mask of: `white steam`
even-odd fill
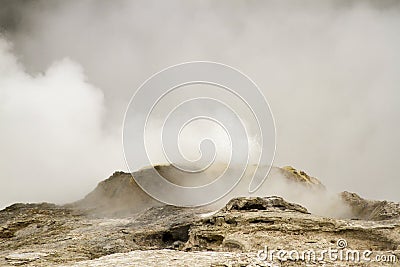
[[[3,39],[0,44],[0,158],[1,206],[16,201],[63,201],[77,199],[116,169],[125,169],[121,153],[120,132],[123,115],[130,97],[139,85],[152,74],[170,65],[193,60],[208,60],[220,62],[236,67],[251,77],[263,91],[268,99],[277,125],[277,150],[275,166],[293,165],[319,178],[332,191],[355,191],[366,197],[399,201],[400,182],[397,169],[400,147],[399,106],[400,102],[400,5],[394,1],[249,1],[203,1],[199,3],[184,1],[59,1],[55,2],[43,1],[22,2],[14,1],[10,10],[5,3],[0,11],[0,30],[13,44],[12,51]],[[16,17],[9,22],[1,17],[9,14]],[[18,65],[16,56],[22,63]],[[66,57],[73,60],[60,60]]]
[[[26,73],[13,54],[10,53],[10,44],[0,38],[0,146],[1,150],[0,157],[1,182],[0,189],[0,207],[15,202],[51,201],[60,202],[70,201],[78,199],[88,192],[106,174],[121,166],[119,161],[121,157],[120,144],[116,142],[117,138],[105,135],[102,130],[103,100],[103,95],[102,91],[88,83],[81,67],[69,59],[65,59],[53,63],[45,72],[33,76]]]

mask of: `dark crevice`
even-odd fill
[[[180,225],[182,226],[177,226],[170,229],[162,234],[162,240],[164,244],[170,245],[177,241],[186,242],[188,241],[189,237],[189,231],[190,225]]]

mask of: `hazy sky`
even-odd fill
[[[275,166],[292,165],[317,177],[329,188],[335,191],[347,190],[357,192],[366,197],[400,201],[400,181],[397,169],[400,147],[400,129],[398,125],[400,112],[400,4],[392,1],[196,1],[2,1],[0,7],[0,206],[17,201],[71,201],[81,197],[115,170],[126,169],[122,156],[121,129],[124,112],[131,96],[141,83],[157,71],[174,64],[195,60],[207,60],[225,63],[241,70],[255,81],[268,99],[275,118],[277,130],[277,148]]]

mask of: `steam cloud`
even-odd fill
[[[9,51],[11,45],[0,38],[0,130],[1,134],[0,145],[2,153],[0,157],[1,181],[1,197],[0,206],[18,201],[69,201],[80,198],[87,192],[88,188],[93,187],[104,174],[112,172],[113,168],[121,166],[120,162],[121,154],[118,148],[118,138],[103,133],[101,128],[103,109],[103,93],[97,88],[87,83],[82,68],[71,60],[65,59],[54,63],[43,73],[32,76],[26,73],[23,68]]]
[[[275,165],[294,165],[321,179],[324,184],[333,191],[349,190],[358,192],[366,197],[399,201],[398,189],[400,185],[397,171],[400,129],[397,124],[399,118],[400,48],[400,5],[392,1],[359,2],[355,1],[249,2],[220,2],[204,1],[197,5],[183,1],[154,2],[150,1],[83,1],[54,2],[42,1],[3,1],[0,13],[0,30],[3,34],[0,43],[0,167],[1,207],[16,201],[69,201],[81,197],[99,181],[117,169],[125,169],[122,158],[120,136],[122,118],[129,99],[135,89],[151,74],[167,66],[190,60],[208,60],[226,63],[238,68],[255,80],[269,100],[277,125],[277,154]]]

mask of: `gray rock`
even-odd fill
[[[327,218],[309,213],[305,207],[276,196],[264,197],[237,197],[230,200],[220,209],[215,210],[210,206],[199,208],[183,208],[164,205],[155,201],[141,191],[130,174],[118,172],[98,185],[95,190],[80,201],[62,206],[47,203],[33,204],[14,204],[0,212],[0,266],[186,266],[323,266],[348,266],[348,262],[325,259],[310,262],[298,261],[275,261],[273,265],[256,257],[257,252],[266,248],[274,250],[278,249],[305,251],[309,250],[320,251],[330,248],[338,249],[338,240],[345,240],[348,248],[355,250],[372,250],[375,254],[400,256],[400,231],[399,204],[383,201],[373,201],[365,200],[355,194],[345,192],[341,196],[353,209],[355,220]],[[290,181],[306,184],[305,188],[324,190],[318,180],[292,168],[276,170],[285,173]],[[397,266],[392,263],[360,262],[351,266]],[[149,170],[142,170],[135,175],[147,175]],[[170,167],[161,167],[161,171],[168,172]]]
[[[353,212],[354,217],[359,219],[372,220],[381,220],[396,219],[400,218],[400,203],[397,203],[386,201],[367,200],[361,197],[355,193],[352,193],[345,191],[340,194],[340,195],[345,202],[350,206]]]

